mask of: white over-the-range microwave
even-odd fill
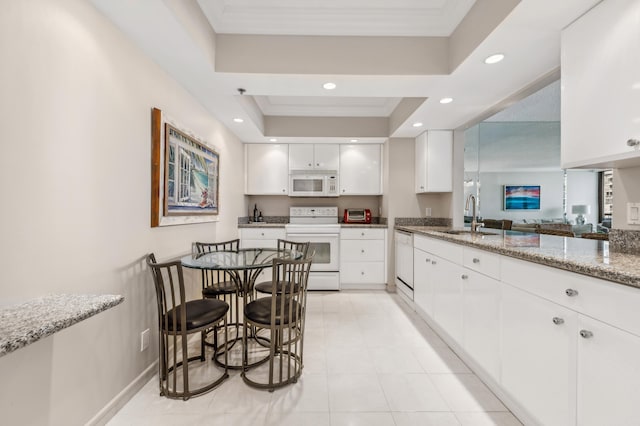
[[[338,190],[338,176],[337,171],[323,171],[302,170],[298,171],[290,171],[289,196],[310,197],[336,197],[339,195]]]

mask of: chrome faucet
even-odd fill
[[[473,194],[469,194],[467,198],[466,203],[465,210],[469,211],[470,207],[472,207],[472,213],[471,232],[477,232],[478,228],[484,226],[484,223],[478,222],[476,218],[477,213],[476,208],[477,210],[477,203],[476,198]]]

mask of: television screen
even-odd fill
[[[504,210],[540,210],[540,185],[504,185]]]

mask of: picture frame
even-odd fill
[[[165,117],[159,109],[153,107],[152,114],[152,166],[151,189],[151,227],[217,221],[219,210],[220,154],[203,141]]]
[[[540,210],[541,194],[541,185],[504,185],[503,189],[504,211],[523,210]]]

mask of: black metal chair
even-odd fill
[[[309,242],[298,242],[290,241],[282,239],[278,239],[277,243],[277,247],[278,251],[285,251],[287,250],[294,251],[300,254],[299,258],[306,258],[308,253],[309,247]],[[272,293],[273,281],[264,281],[255,285],[254,288],[257,293],[270,294]],[[282,283],[277,283],[278,288],[282,287]]]
[[[240,290],[234,276],[227,271],[219,270],[201,270],[202,284],[202,294],[203,298],[210,298],[225,301],[230,307],[227,322],[227,326],[232,326],[238,328],[241,324],[239,311],[239,298]],[[199,255],[212,252],[227,251],[239,251],[239,239],[215,243],[195,242],[197,253]],[[214,339],[212,344],[203,339],[203,344],[210,345],[217,349],[217,328],[209,331],[214,331],[213,336]]]
[[[242,375],[244,382],[253,387],[271,390],[296,382],[302,373],[303,363],[304,332],[308,276],[312,261],[311,257],[299,260],[273,259],[272,282],[281,284],[280,286],[272,285],[271,296],[257,299],[247,304],[244,311],[243,356],[243,370]],[[249,369],[249,330],[252,326],[270,331],[268,353],[264,363],[260,366]],[[253,346],[263,350],[262,346]]]
[[[204,385],[196,389],[190,388],[189,365],[192,361],[205,361],[205,351],[204,345],[200,345],[201,350],[199,355],[189,357],[188,346],[188,336],[197,333],[201,333],[201,340],[205,340],[205,332],[223,322],[225,333],[225,345],[227,336],[226,316],[230,306],[225,302],[215,299],[205,299],[187,300],[182,267],[180,261],[157,263],[154,254],[150,253],[146,260],[152,274],[155,286],[157,299],[159,339],[159,381],[160,395],[172,398],[180,398],[186,400],[193,396],[207,392],[229,377],[226,367],[221,375]]]

